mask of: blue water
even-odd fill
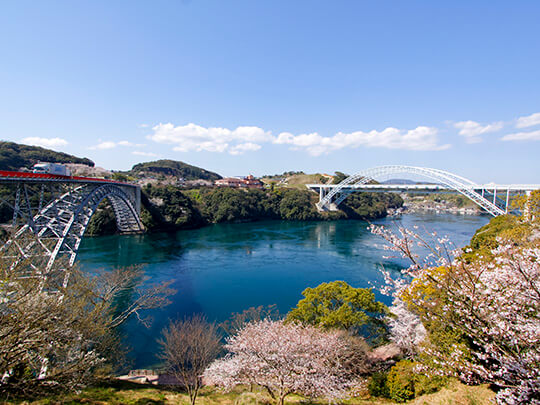
[[[286,313],[298,302],[304,289],[327,281],[344,280],[355,287],[369,287],[383,284],[379,269],[382,264],[386,269],[397,271],[406,263],[398,259],[382,259],[389,252],[382,250],[383,241],[368,231],[366,221],[303,222],[266,221],[250,223],[215,225],[196,230],[144,235],[85,238],[81,246],[78,258],[82,268],[89,271],[136,264],[142,265],[149,282],[173,281],[172,288],[179,290],[172,298],[172,304],[164,309],[149,311],[153,318],[152,326],[147,329],[135,320],[129,321],[123,329],[126,341],[132,348],[131,355],[135,367],[150,367],[156,363],[156,339],[169,319],[181,318],[194,313],[204,313],[210,320],[223,321],[232,314],[254,306],[276,304],[281,313]],[[411,228],[416,224],[422,232],[435,231],[440,235],[447,235],[458,247],[467,244],[476,229],[487,223],[490,218],[483,216],[465,216],[446,214],[408,214],[398,220],[387,218],[374,222],[388,226],[402,225]],[[390,299],[376,292],[377,298],[388,304]]]

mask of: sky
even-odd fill
[[[540,1],[421,1],[213,0],[139,1],[133,0],[51,1],[0,0],[0,139],[41,146],[92,159],[98,166],[125,171],[137,163],[165,158],[183,161],[226,175],[258,175],[295,171],[331,173],[337,170],[351,174],[374,166],[398,164],[435,168],[450,171],[480,183],[540,183]]]

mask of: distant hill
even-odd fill
[[[47,149],[40,147],[0,141],[0,170],[7,170],[16,171],[23,167],[29,169],[35,164],[39,162],[70,163],[75,163],[84,164],[93,167],[95,163],[87,158],[81,158],[68,154]]]
[[[383,184],[390,184],[409,185],[415,184],[418,182],[407,179],[390,179],[380,182]]]
[[[382,184],[396,184],[405,185],[424,184],[438,184],[438,183],[427,181],[417,181],[406,179],[388,179],[390,180],[383,181]]]
[[[180,161],[168,160],[159,160],[157,161],[148,162],[137,164],[132,168],[131,173],[135,175],[145,172],[152,173],[182,177],[186,180],[196,180],[200,179],[213,181],[223,178],[218,174]]]

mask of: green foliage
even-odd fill
[[[187,180],[196,180],[201,179],[214,181],[222,178],[219,174],[194,166],[188,164],[183,162],[171,160],[160,160],[156,161],[148,162],[137,164],[132,168],[131,173],[136,174],[143,172],[150,172],[152,173],[182,177]]]
[[[291,189],[278,189],[274,191],[254,189],[221,188],[206,188],[186,190],[175,186],[164,186],[148,185],[142,189],[141,200],[142,204],[141,219],[146,231],[153,231],[197,228],[212,223],[253,221],[268,219],[296,220],[300,221],[315,220],[333,220],[351,218],[376,218],[386,215],[386,208],[400,205],[402,201],[397,195],[388,195],[373,193],[361,193],[367,196],[360,195],[351,197],[358,211],[362,211],[363,217],[351,209],[345,212],[340,211],[321,214],[316,209],[317,195],[307,190]],[[105,211],[105,205],[96,212],[89,226],[87,235],[101,235],[114,233],[116,229],[112,210]],[[11,215],[7,212],[6,219]]]
[[[277,211],[279,197],[275,194],[256,189],[217,188],[201,190],[200,197],[200,205],[203,217],[210,223],[249,221],[260,219],[275,219],[279,218]]]
[[[398,194],[390,193],[356,192],[348,196],[339,207],[344,211],[348,218],[355,219],[365,219],[370,220],[386,216],[388,208],[400,208],[403,204],[403,199]]]
[[[474,202],[473,202],[468,198],[461,194],[455,193],[439,193],[435,194],[425,194],[425,198],[439,203],[443,202],[447,202],[458,208],[469,206],[475,206]]]
[[[448,384],[448,378],[437,376],[429,376],[417,372],[413,369],[419,364],[409,360],[401,360],[391,368],[387,376],[386,386],[388,391],[388,397],[397,402],[403,402],[425,394],[436,392]]]
[[[429,376],[415,371],[415,368],[419,363],[408,360],[402,360],[397,363],[387,372],[377,372],[372,374],[368,383],[368,390],[371,396],[388,398],[398,402],[405,402],[412,399],[426,394],[430,394],[438,391],[444,387],[449,383],[449,378],[440,376]]]
[[[389,393],[387,383],[388,372],[374,372],[370,377],[368,384],[368,389],[370,396],[377,397],[382,397],[389,398]]]
[[[388,397],[397,402],[404,402],[415,397],[414,375],[409,366],[410,360],[404,360],[399,362],[394,366],[392,367],[387,376],[386,385],[388,389]]]
[[[468,260],[481,255],[489,259],[491,256],[491,250],[498,246],[497,237],[517,243],[523,243],[532,232],[531,224],[520,220],[521,219],[513,215],[501,215],[491,219],[489,223],[477,230],[471,240],[469,246],[473,251],[466,254]]]
[[[114,172],[112,175],[112,179],[118,181],[127,182],[131,182],[135,180],[133,177],[125,173],[118,172]]]
[[[74,163],[84,164],[93,167],[94,162],[86,158],[80,158],[64,153],[54,151],[40,147],[24,145],[11,142],[0,142],[0,170],[9,170],[16,171],[23,167],[29,169],[35,164],[39,162]]]
[[[348,175],[342,172],[338,171],[336,171],[333,179],[332,184],[338,184],[340,183],[348,177]]]
[[[106,199],[101,202],[96,211],[92,217],[89,223],[85,233],[88,236],[94,236],[107,235],[114,234],[117,230],[116,221],[112,207],[107,199]]]
[[[279,214],[282,219],[291,220],[312,220],[320,218],[320,214],[316,211],[314,203],[311,199],[312,194],[308,191],[289,189],[280,192],[281,200],[279,204]]]
[[[301,294],[305,297],[298,302],[297,306],[290,311],[286,318],[287,322],[300,322],[318,326],[328,329],[336,328],[350,330],[363,335],[371,341],[376,341],[386,334],[384,318],[388,312],[388,308],[382,303],[375,300],[375,296],[371,289],[365,288],[354,288],[342,280],[327,283],[323,283],[314,288],[307,288]]]
[[[147,231],[174,229],[191,228],[203,225],[205,222],[200,213],[191,200],[182,192],[180,188],[171,186],[157,187],[148,186],[143,189],[141,197],[142,203],[144,208],[141,213],[141,219]]]

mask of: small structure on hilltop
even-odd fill
[[[254,176],[250,175],[246,177],[230,177],[216,180],[214,184],[218,187],[223,187],[244,188],[254,188],[261,189],[265,186],[261,181],[257,179]]]

